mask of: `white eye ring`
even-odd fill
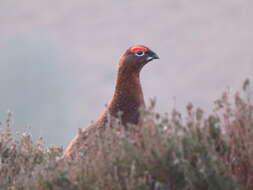
[[[142,51],[138,51],[134,54],[139,57],[140,57],[144,55],[145,53]]]

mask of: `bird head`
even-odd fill
[[[133,46],[126,50],[126,51],[120,59],[119,65],[119,69],[122,70],[126,70],[135,72],[139,72],[142,68],[145,65],[149,62],[155,59],[159,59],[159,56],[154,52],[147,47],[146,47],[142,45],[135,45],[137,46]]]

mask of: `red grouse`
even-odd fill
[[[77,153],[87,137],[89,137],[93,132],[102,127],[105,126],[108,121],[108,115],[115,117],[119,116],[118,115],[120,111],[121,115],[121,120],[124,126],[128,123],[138,124],[140,112],[139,111],[141,107],[145,106],[143,94],[139,76],[140,72],[144,65],[151,61],[155,59],[159,59],[159,56],[147,47],[141,45],[137,45],[129,48],[122,56],[119,61],[119,65],[116,86],[114,94],[112,99],[98,120],[84,128],[80,132],[71,142],[66,149],[64,153],[64,157],[73,157]]]

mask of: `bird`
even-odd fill
[[[109,102],[100,116],[96,121],[83,128],[79,130],[79,132],[70,143],[65,150],[62,157],[74,158],[87,138],[93,134],[98,130],[104,127],[109,122],[108,115],[114,117],[118,117],[120,112],[122,126],[126,126],[128,124],[138,124],[140,120],[140,109],[145,107],[144,97],[140,80],[140,73],[143,67],[148,63],[155,59],[159,59],[159,56],[153,51],[147,47],[143,45],[135,45],[128,48],[123,55],[119,58],[117,78],[114,93],[110,102]]]

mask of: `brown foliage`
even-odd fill
[[[126,128],[122,126],[120,120],[116,119],[100,133],[94,135],[86,146],[85,145],[74,160],[62,159],[62,148],[44,146],[41,140],[34,143],[29,133],[22,134],[17,137],[11,133],[11,114],[8,114],[7,119],[2,126],[0,134],[0,189],[51,190],[57,189],[79,190],[83,189],[129,190],[143,189],[178,190],[200,190],[204,189],[223,190],[239,189],[250,190],[253,186],[252,176],[253,164],[253,107],[251,99],[236,94],[234,103],[229,99],[230,95],[226,92],[221,99],[216,101],[217,108],[210,116],[205,116],[204,111],[189,104],[187,108],[187,118],[183,120],[181,114],[174,109],[171,113],[159,114],[154,111],[154,102],[151,102],[151,106],[142,112],[141,125],[130,125]]]

